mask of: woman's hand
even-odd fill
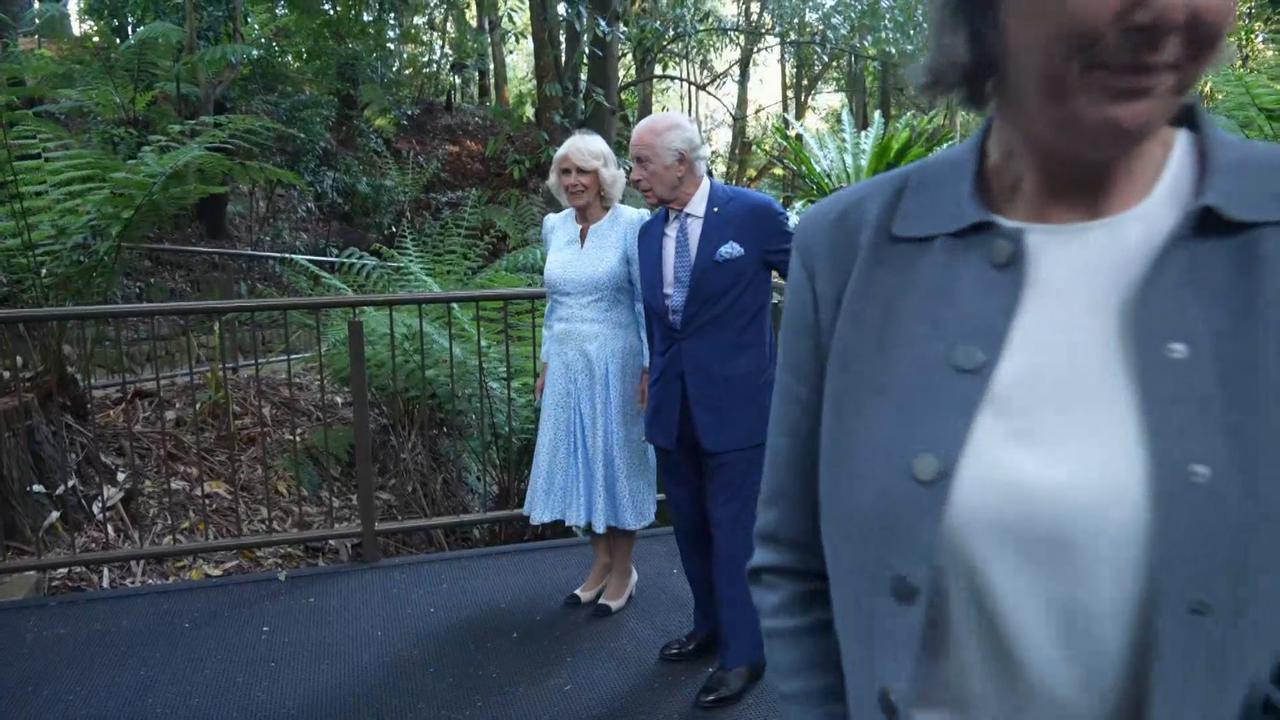
[[[540,404],[545,386],[547,367],[545,363],[544,363],[535,384],[534,395],[535,393],[535,402]]]
[[[638,403],[641,410],[645,410],[647,406],[649,383],[649,371],[646,369],[642,371],[638,391]]]

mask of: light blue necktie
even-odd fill
[[[674,266],[673,274],[674,285],[669,307],[671,323],[677,329],[681,328],[683,313],[689,289],[692,267],[693,263],[691,255],[686,212],[680,212],[677,217],[677,229],[675,245]]]

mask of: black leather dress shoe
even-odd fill
[[[711,653],[716,649],[717,645],[715,636],[709,633],[702,633],[693,631],[681,637],[666,643],[660,651],[660,658],[669,661],[685,661],[705,656]]]
[[[765,668],[764,662],[730,669],[718,669],[712,673],[697,695],[695,704],[702,708],[715,708],[735,704],[762,678]]]

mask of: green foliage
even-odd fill
[[[275,143],[283,130],[259,118],[224,116],[178,124],[146,140],[134,159],[125,160],[108,151],[84,144],[59,126],[43,119],[35,112],[15,109],[11,98],[0,97],[10,109],[0,109],[0,202],[6,210],[0,217],[0,272],[5,273],[5,305],[54,304],[107,299],[113,285],[121,243],[136,240],[194,206],[203,197],[226,190],[227,183],[299,183],[293,174],[256,159]]]
[[[363,322],[370,393],[402,422],[427,414],[448,431],[437,441],[447,443],[449,455],[459,460],[473,489],[499,486],[510,469],[526,468],[532,452],[536,412],[532,399],[541,311],[538,304],[532,302],[411,305],[359,309],[353,316]],[[400,231],[394,247],[375,246],[372,254],[349,248],[341,257],[350,262],[334,273],[299,260],[292,264],[294,285],[308,292],[339,295],[436,292],[448,290],[538,286],[544,258],[537,232],[546,209],[536,199],[513,195],[489,205],[479,193],[472,193],[441,219]],[[349,385],[351,368],[347,345],[348,313],[332,313],[325,321],[325,371],[333,381]]]
[[[325,477],[341,477],[346,467],[353,462],[355,439],[354,429],[348,424],[332,427],[320,427],[311,430],[299,444],[296,455],[285,455],[277,461],[278,466],[294,478],[308,494],[314,495],[320,491]]]
[[[1209,76],[1202,85],[1201,92],[1207,107],[1229,129],[1251,139],[1280,142],[1280,46],[1275,45],[1280,33],[1280,5],[1272,0],[1242,0],[1239,4],[1237,25],[1231,36],[1231,47],[1234,52],[1233,63]]]
[[[841,111],[838,125],[813,131],[794,123],[775,126],[774,139],[777,144],[776,159],[793,194],[797,210],[827,196],[844,187],[924,158],[950,145],[954,139],[953,130],[942,121],[941,115],[908,115],[887,126],[877,111],[866,131],[857,129],[850,110],[846,107]]]
[[[1274,142],[1280,141],[1280,58],[1274,58],[1258,64],[1254,69],[1229,68],[1217,73],[1205,83],[1205,94],[1208,106],[1229,128],[1249,138]]]

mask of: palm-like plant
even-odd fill
[[[796,209],[800,209],[845,187],[924,158],[950,145],[953,139],[951,130],[940,115],[908,115],[888,125],[877,111],[867,129],[859,131],[848,107],[842,110],[838,125],[817,130],[810,130],[792,121],[774,127],[774,138],[777,144],[777,163],[791,179]]]

